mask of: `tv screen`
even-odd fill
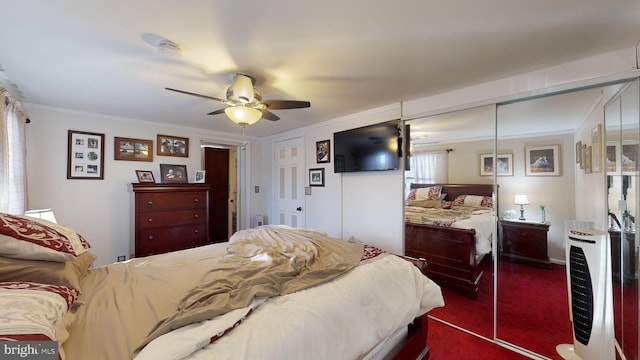
[[[385,122],[334,133],[334,170],[336,173],[370,171],[397,170],[399,165],[398,138],[398,119]]]

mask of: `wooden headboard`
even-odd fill
[[[493,196],[493,184],[422,184],[412,183],[410,186],[411,189],[428,187],[435,186],[442,186],[442,192],[447,194],[445,200],[453,201],[457,196],[462,195],[470,195]]]

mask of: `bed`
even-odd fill
[[[442,285],[460,292],[471,298],[477,298],[480,281],[483,275],[479,265],[483,258],[491,253],[491,241],[495,226],[493,184],[414,184],[409,185],[411,190],[405,208],[405,255],[424,258],[429,265],[426,273],[432,279]],[[445,212],[455,212],[449,215]]]
[[[428,310],[445,305],[439,286],[424,275],[424,260],[390,254],[352,239],[345,241],[330,238],[320,231],[269,225],[237,232],[228,242],[135,259],[94,268],[90,266],[95,259],[86,240],[69,228],[39,220],[0,213],[0,340],[57,340],[61,359],[301,359],[409,359],[430,357],[426,343]]]

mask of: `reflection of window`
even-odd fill
[[[411,157],[411,170],[406,171],[407,192],[410,183],[448,183],[448,159],[446,150],[423,151],[417,150],[413,150]]]

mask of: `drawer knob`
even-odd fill
[[[148,220],[146,220],[150,223],[153,223],[154,221],[154,219],[152,218],[148,218]]]
[[[194,218],[199,218],[199,214],[194,214]]]
[[[148,200],[147,203],[149,205],[153,205],[154,203],[154,201],[152,200]]]
[[[195,234],[199,234],[199,230],[197,229],[195,229],[194,232]]]
[[[198,198],[194,198],[194,202],[197,203],[199,202],[199,199]]]
[[[148,240],[154,240],[154,236],[153,235],[149,235],[148,238]]]

